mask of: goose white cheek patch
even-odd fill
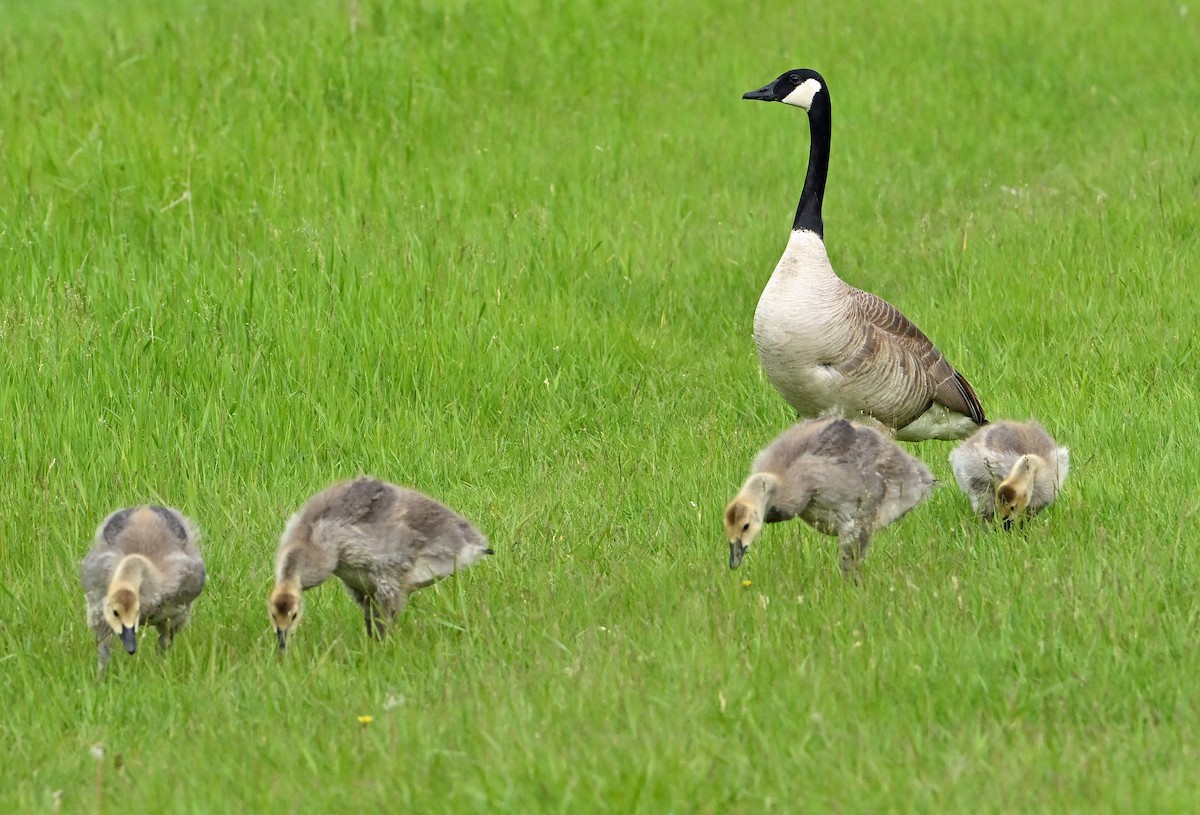
[[[804,81],[785,97],[781,100],[783,103],[799,107],[805,110],[809,110],[815,96],[822,88],[821,83],[815,79],[809,78]]]

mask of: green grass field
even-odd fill
[[[1197,434],[1200,147],[1197,143],[1200,8],[1189,2],[681,2],[244,2],[0,2],[0,576],[0,810],[7,812],[417,812],[574,813],[1195,812],[1200,805],[1200,540]],[[1072,452],[1072,475],[1059,502],[1018,535],[981,530],[952,481],[945,442],[910,445],[948,486],[876,539],[859,586],[841,580],[835,542],[798,523],[770,527],[739,572],[729,572],[720,515],[756,452],[793,418],[761,374],[750,333],[754,304],[784,245],[804,171],[809,133],[802,112],[739,99],[791,67],[817,67],[829,81],[834,111],[833,156],[825,209],[826,241],[839,274],[901,306],[974,384],[991,418],[1038,416]],[[364,472],[426,490],[472,518],[491,538],[497,556],[415,597],[385,644],[367,641],[358,610],[335,581],[307,595],[307,616],[281,662],[265,612],[275,548],[288,514],[330,481]],[[98,522],[113,508],[147,500],[175,504],[200,522],[211,581],[170,654],[115,652],[108,680],[99,684],[77,571]]]

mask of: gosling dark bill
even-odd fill
[[[739,568],[747,548],[738,541],[734,540],[729,543],[730,549],[729,566],[730,570]]]
[[[127,653],[132,654],[136,653],[137,643],[137,635],[136,628],[123,625],[120,637]]]

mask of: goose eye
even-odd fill
[[[750,525],[747,521],[742,527],[742,531],[748,531],[750,527]]]
[[[118,610],[114,609],[113,609],[112,613],[114,617],[119,617],[119,613]]]
[[[802,77],[798,74],[793,74],[790,76],[790,80],[798,85],[802,82]]]

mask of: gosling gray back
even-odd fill
[[[283,544],[304,539],[306,552],[320,553],[323,560],[334,559],[333,571],[350,585],[359,582],[348,578],[356,572],[401,574],[406,589],[421,588],[474,562],[489,552],[486,537],[461,515],[422,493],[372,478],[360,478],[334,485],[311,499],[289,525]],[[306,561],[302,575],[317,576],[326,563],[314,564]],[[302,586],[309,582],[302,576]]]
[[[844,536],[870,534],[900,518],[928,496],[937,482],[927,467],[873,427],[838,418],[804,420],[783,433],[755,459],[752,471],[776,474],[780,484],[763,520],[774,523],[797,515],[824,533]]]
[[[1060,447],[1040,423],[1034,420],[1021,422],[1002,420],[984,426],[950,452],[949,458],[958,486],[969,497],[973,509],[985,520],[991,519],[995,511],[995,487],[1009,475],[1017,461],[1024,455],[1036,455],[1047,463],[1048,469],[1038,471],[1033,480],[1028,513],[1034,514],[1052,503],[1061,489],[1069,468],[1069,452],[1066,447]]]

